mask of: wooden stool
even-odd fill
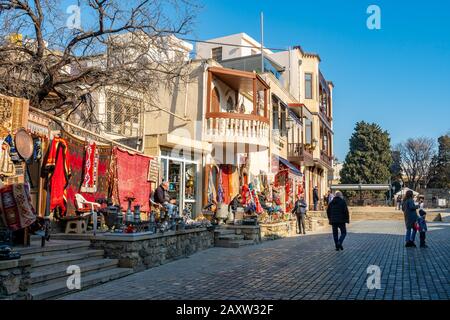
[[[79,234],[86,233],[87,229],[87,224],[85,219],[80,218],[75,220],[68,220],[66,225],[65,232],[66,234],[73,233]]]

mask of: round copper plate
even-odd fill
[[[34,146],[33,139],[30,134],[23,129],[19,129],[16,134],[15,137],[15,146],[19,154],[23,159],[27,160],[31,158],[33,154]]]

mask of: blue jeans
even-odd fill
[[[410,241],[414,242],[415,241],[415,237],[417,232],[414,228],[407,228],[406,231],[405,241]]]
[[[338,224],[332,224],[332,228],[334,241],[336,245],[341,244],[341,246],[347,234],[346,230],[346,226],[345,223],[340,223]],[[341,233],[340,237],[338,239],[338,229],[340,229]]]
[[[169,203],[165,203],[164,206],[166,208],[168,212],[168,216],[171,217],[175,217],[177,208],[177,206],[173,204]]]

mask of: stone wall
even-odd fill
[[[29,299],[28,288],[30,284],[30,278],[31,266],[34,260],[33,258],[21,258],[23,259],[4,261],[0,261],[0,300],[22,300]]]
[[[261,233],[261,237],[264,239],[275,239],[292,236],[296,234],[297,222],[296,220],[288,220],[290,221],[285,221],[273,223],[260,223]]]
[[[256,243],[260,243],[261,241],[261,229],[259,225],[255,226],[254,226],[253,226],[233,225],[235,226],[228,226],[228,228],[234,229],[236,234],[240,234],[244,235],[244,240],[251,240],[255,242]]]
[[[165,232],[164,234],[131,236],[109,235],[97,236],[96,239],[91,240],[91,246],[96,249],[104,249],[105,257],[119,259],[119,267],[133,268],[135,271],[139,271],[150,268],[181,258],[186,257],[198,251],[210,248],[214,246],[214,234],[213,230],[199,229]]]

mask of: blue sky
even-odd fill
[[[363,120],[377,123],[391,134],[392,145],[411,137],[423,136],[436,137],[450,131],[450,0],[413,1],[393,0],[384,1],[378,0],[367,1],[363,0],[280,1],[266,0],[202,0],[203,6],[199,13],[192,36],[203,40],[244,31],[256,39],[260,40],[259,15],[263,10],[265,23],[265,45],[269,47],[282,48],[299,44],[307,51],[319,53],[322,59],[321,68],[326,78],[334,81],[334,109],[335,153],[339,160],[343,160],[348,150],[348,142],[357,121]],[[377,4],[381,10],[381,30],[369,30],[366,26],[367,15],[366,10],[370,4]]]
[[[322,59],[321,68],[326,78],[334,82],[334,143],[336,156],[343,161],[348,150],[348,142],[357,121],[363,120],[377,123],[391,134],[392,145],[411,137],[426,136],[435,138],[450,131],[450,0],[413,1],[409,0],[327,0],[316,1],[294,0],[190,0],[199,2],[203,6],[199,11],[190,38],[205,40],[244,31],[256,39],[260,40],[260,12],[264,11],[265,27],[265,46],[283,48],[300,44],[305,51],[319,53]],[[373,3],[381,8],[381,30],[370,30],[366,27],[367,7]],[[77,4],[77,0],[65,0],[60,4],[63,8],[70,4]]]

